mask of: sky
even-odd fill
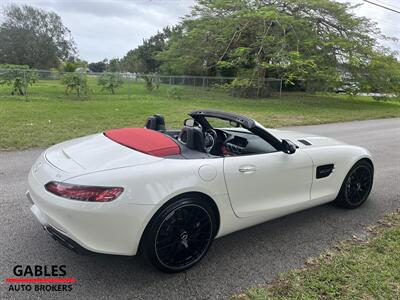
[[[100,61],[106,58],[121,58],[130,50],[141,44],[143,39],[151,36],[167,25],[176,25],[184,15],[189,13],[195,0],[1,0],[1,4],[28,4],[42,9],[55,11],[62,19],[65,26],[69,28],[76,44],[80,58],[92,62]],[[376,21],[384,34],[390,36],[400,38],[400,29],[399,25],[400,15],[383,9],[364,2],[362,6],[355,10],[355,14],[369,17]],[[373,1],[400,10],[400,0],[371,0]],[[382,43],[391,49],[400,51],[400,42],[386,41]],[[363,3],[363,0],[336,0],[342,2]]]
[[[367,17],[378,23],[378,26],[381,30],[384,35],[396,38],[400,40],[400,14],[395,13],[373,5],[365,2],[361,0],[337,0],[337,2],[349,2],[353,4],[363,4],[353,12],[357,15]],[[400,11],[400,0],[369,0],[372,2],[378,3],[384,6]],[[400,41],[380,41],[384,46],[389,48],[400,52]]]

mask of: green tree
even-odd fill
[[[65,72],[75,72],[75,71],[78,67],[78,65],[73,61],[64,61],[60,66],[60,71]]]
[[[225,75],[249,78],[249,87],[257,88],[260,92],[264,87],[264,78],[283,78],[286,84],[298,84],[305,81],[307,90],[328,90],[338,85],[344,73],[357,74],[371,60],[374,55],[378,37],[385,38],[373,22],[366,18],[356,16],[350,11],[357,6],[328,0],[233,0],[229,1],[215,0],[198,0],[190,15],[184,18],[177,30],[172,33],[163,51],[155,57],[161,61],[161,73],[174,74],[205,75],[211,76]]]
[[[120,60],[118,58],[114,58],[110,60],[109,61],[106,70],[109,72],[120,72],[121,70],[120,64]]]
[[[3,9],[3,20],[0,26],[0,63],[27,65],[34,68],[47,69],[58,66],[61,61],[66,59],[76,52],[74,43],[67,27],[63,25],[60,17],[55,12],[49,12],[26,5],[19,6],[15,5],[11,5]]]
[[[147,91],[151,92],[159,88],[160,81],[159,83],[158,77],[150,75],[141,75],[143,76],[139,76],[144,80],[145,84],[145,86]]]
[[[61,78],[61,82],[65,87],[65,92],[67,95],[74,92],[79,96],[83,94],[87,94],[89,90],[87,78],[86,74],[82,73],[75,72],[71,73],[68,73],[64,74]]]
[[[105,73],[98,77],[98,83],[102,88],[102,90],[105,90],[110,92],[115,95],[115,90],[119,88],[123,83],[123,81],[120,74],[116,73]]]
[[[398,59],[393,55],[385,55],[378,52],[373,55],[370,61],[357,73],[355,77],[358,82],[360,82],[362,89],[368,92],[379,93],[393,93],[399,96],[400,94],[400,63]]]
[[[162,31],[149,38],[144,40],[142,45],[139,46],[135,49],[129,51],[121,61],[121,65],[123,69],[132,72],[136,72],[144,74],[154,73],[158,72],[161,62],[156,58],[157,54],[164,50],[167,42],[172,33],[177,29],[175,28],[165,27]]]
[[[91,63],[88,64],[88,69],[89,67],[90,71],[97,73],[100,73],[105,71],[107,66],[106,65],[107,60],[104,60],[102,61]]]
[[[35,70],[29,68],[29,66],[24,65],[20,65],[0,64],[0,70],[1,68],[0,77],[0,85],[7,85],[12,87],[11,95],[19,94],[20,95],[27,95],[27,91],[28,87],[32,85],[36,82],[37,78],[37,74]]]

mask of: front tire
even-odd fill
[[[181,272],[190,268],[200,261],[204,257],[212,243],[214,237],[216,222],[214,211],[204,200],[197,198],[183,198],[164,207],[153,217],[145,231],[141,247],[141,251],[150,263],[158,269],[164,272],[171,273]]]
[[[373,178],[374,172],[372,164],[365,160],[362,160],[358,162],[351,168],[343,182],[341,189],[337,197],[334,201],[336,205],[344,208],[353,209],[358,207],[362,205],[367,199],[369,195],[372,188],[373,182]]]

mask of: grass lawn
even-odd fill
[[[158,90],[151,92],[146,91],[143,83],[124,84],[115,96],[101,91],[91,79],[92,90],[89,96],[80,98],[74,95],[65,95],[63,87],[59,81],[41,80],[28,89],[29,96],[26,101],[25,97],[17,96],[10,96],[10,87],[0,85],[0,150],[24,149],[34,147],[44,147],[68,139],[102,131],[111,128],[143,126],[147,116],[157,113],[161,113],[166,117],[167,128],[179,128],[187,113],[194,109],[205,108],[218,109],[240,113],[254,118],[269,128],[288,125],[298,125],[393,117],[400,117],[400,102],[378,102],[369,97],[356,97],[350,100],[345,96],[318,94],[314,95],[293,94],[283,95],[282,99],[275,98],[263,99],[245,99],[230,97],[227,92],[222,91],[197,89],[185,87],[181,99],[172,98],[167,96],[169,87],[162,84]]]
[[[377,226],[369,229],[373,232],[373,237],[366,241],[354,240],[345,242],[337,246],[335,250],[323,253],[320,257],[309,260],[304,269],[290,271],[281,275],[267,286],[250,289],[243,294],[232,297],[232,300],[267,299],[400,299],[400,212],[388,216]]]

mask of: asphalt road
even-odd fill
[[[291,128],[300,131],[329,136],[353,144],[365,147],[371,151],[375,158],[376,177],[370,198],[361,208],[354,210],[343,210],[330,205],[325,205],[294,214],[244,230],[216,240],[205,259],[197,266],[190,270],[181,274],[169,275],[156,271],[142,261],[140,257],[128,259],[123,257],[107,256],[81,256],[69,251],[54,241],[45,233],[29,211],[24,194],[27,187],[26,176],[31,165],[42,150],[33,150],[14,152],[0,152],[0,205],[1,209],[0,230],[1,255],[0,260],[0,298],[18,297],[23,298],[65,298],[69,296],[76,298],[93,299],[109,298],[168,299],[205,299],[226,298],[244,288],[271,280],[280,272],[301,266],[307,257],[315,255],[339,241],[355,235],[365,234],[363,228],[367,225],[373,223],[383,215],[400,207],[400,119],[387,119]],[[12,268],[16,265],[67,265],[68,276],[75,277],[78,281],[71,292],[8,292],[9,284],[3,282],[4,278],[12,276]]]

